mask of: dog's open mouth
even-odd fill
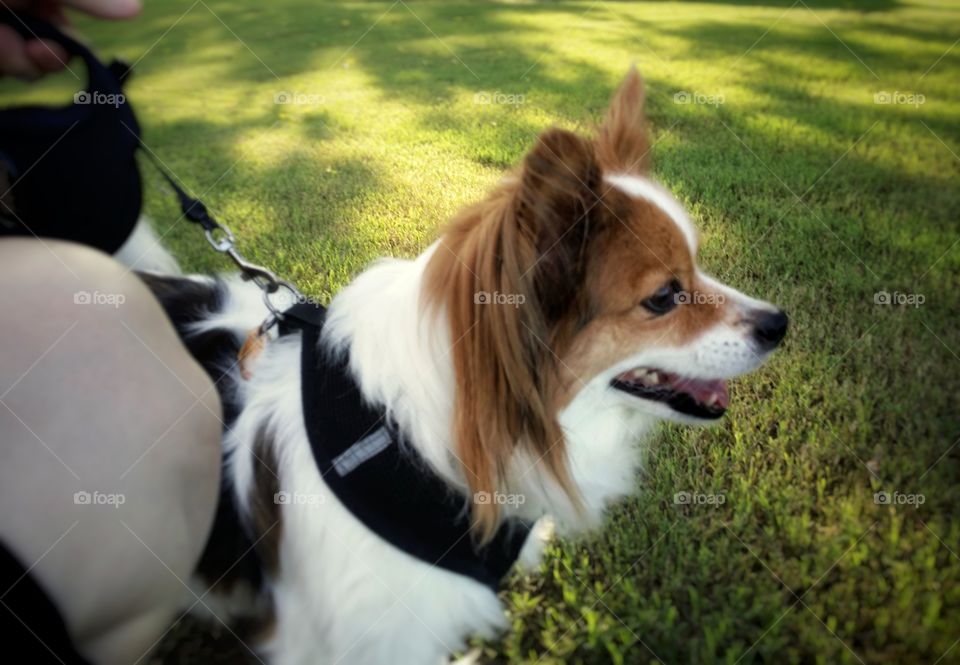
[[[664,403],[677,412],[703,419],[715,419],[721,417],[725,412],[729,403],[729,395],[725,381],[718,379],[706,380],[687,377],[657,369],[647,368],[636,368],[618,375],[612,382],[612,387],[637,397]]]

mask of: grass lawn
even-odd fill
[[[647,79],[656,172],[690,209],[702,232],[701,264],[724,281],[785,307],[793,320],[787,343],[764,370],[733,384],[730,414],[713,429],[667,428],[654,442],[635,498],[614,510],[604,531],[585,541],[556,543],[539,575],[514,578],[503,592],[513,628],[500,642],[483,644],[490,661],[525,663],[709,663],[713,662],[960,663],[960,333],[960,6],[947,0],[768,0],[764,2],[365,2],[152,0],[139,20],[129,25],[80,25],[102,50],[138,62],[128,93],[137,107],[147,144],[237,232],[244,252],[298,283],[303,290],[327,299],[376,256],[414,256],[458,208],[479,198],[549,124],[587,129],[633,60]],[[178,211],[157,176],[145,165],[148,212],[188,270],[227,269]],[[5,83],[4,99],[49,99],[77,88],[69,73],[32,89]],[[923,505],[877,505],[875,492],[922,495]],[[677,504],[679,492],[721,496],[724,503]],[[911,296],[920,306],[875,303],[877,292]],[[282,92],[297,103],[275,104]]]

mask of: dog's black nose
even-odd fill
[[[768,351],[776,348],[786,334],[789,320],[785,312],[778,310],[774,312],[762,312],[754,319],[754,337],[761,350]]]

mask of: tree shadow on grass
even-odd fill
[[[155,147],[164,164],[192,193],[203,200],[214,216],[233,230],[243,253],[253,261],[273,266],[279,260],[293,268],[285,276],[316,296],[328,297],[377,253],[361,234],[362,226],[356,223],[367,200],[387,187],[382,173],[366,160],[325,153],[322,136],[330,137],[327,129],[309,129],[310,137],[306,142],[292,138],[266,159],[253,139],[251,148],[242,137],[249,132],[259,132],[272,125],[261,117],[225,127],[194,119],[152,124],[144,136],[148,146]],[[147,159],[140,160],[145,182],[146,211],[164,240],[188,269],[217,272],[234,270],[232,264],[210,251],[198,228],[182,218],[175,196]],[[316,124],[326,126],[318,116]]]
[[[278,91],[302,76],[326,73],[333,79],[331,94],[336,94],[336,71],[355,68],[371,77],[384,99],[402,99],[423,109],[415,118],[421,128],[439,134],[485,133],[483,121],[497,122],[509,148],[492,139],[469,156],[484,165],[505,167],[516,161],[525,147],[522,137],[536,135],[542,127],[509,113],[509,108],[479,108],[474,119],[463,113],[464,100],[493,93],[520,96],[549,116],[575,125],[588,118],[591,110],[601,108],[614,81],[607,70],[549,45],[538,37],[536,16],[566,12],[576,21],[585,9],[580,3],[559,3],[472,5],[353,3],[321,6],[306,2],[286,2],[282,12],[262,7],[233,8],[217,3],[198,5],[182,16],[168,9],[147,16],[135,30],[110,32],[110,47],[124,51],[156,40],[149,37],[169,31],[137,65],[147,75],[162,73],[186,61],[204,76],[201,86],[214,88],[217,80],[269,83],[279,76]],[[611,34],[606,39],[635,51],[634,36],[656,32],[687,40],[689,55],[708,57],[735,56],[764,33],[760,24],[701,23],[672,28],[661,23],[654,26],[627,12],[619,20],[632,29],[630,35]],[[808,53],[823,54],[848,64],[855,75],[860,64],[830,32],[818,24],[803,31],[772,30],[749,56],[772,72],[762,80],[790,80],[810,74],[801,59],[791,68],[771,56]],[[844,42],[873,68],[886,73],[904,70],[902,55],[844,35]],[[873,2],[865,6],[880,10],[892,3]]]
[[[811,89],[819,74],[807,59],[840,61],[843,71],[831,75],[867,89],[882,88],[838,39],[820,24],[788,24],[773,28],[742,66],[757,68],[755,78],[734,70],[729,83],[750,93],[718,107],[679,107],[672,97],[682,86],[672,72],[646,71],[656,136],[665,140],[656,150],[659,175],[692,207],[705,232],[704,257],[736,285],[786,304],[797,322],[797,335],[827,360],[825,382],[864,381],[878,410],[897,413],[908,390],[911,358],[930,357],[938,348],[923,329],[898,338],[900,330],[882,325],[873,333],[899,351],[885,366],[859,359],[859,331],[829,329],[834,316],[854,312],[866,329],[891,310],[878,311],[871,300],[875,289],[913,283],[949,244],[960,208],[955,192],[956,168],[945,151],[940,172],[916,171],[872,147],[902,143],[904,151],[919,143],[941,150],[918,121],[955,146],[955,119],[938,108],[879,107]],[[381,99],[404,102],[418,111],[409,121],[431,140],[445,138],[476,163],[497,168],[513,166],[547,123],[580,124],[602,112],[615,81],[608,69],[544,42],[537,35],[536,19],[520,26],[517,19],[566,10],[574,19],[584,6],[574,3],[480,6],[398,5],[385,16],[386,4],[322,6],[301,2],[274,8],[211,6],[247,44],[242,44],[204,8],[198,5],[141,64],[145,74],[159,74],[190,61],[193,44],[216,47],[200,57],[206,86],[218,77],[251,85],[274,81],[285,89],[313,71],[347,66],[363,71]],[[383,244],[349,223],[371,203],[368,195],[388,192],[390,180],[367,161],[308,152],[305,144],[282,157],[228,176],[222,196],[226,221],[238,231],[253,258],[269,263],[280,254],[294,267],[292,277],[319,293],[331,291]],[[147,140],[157,140],[177,172],[211,174],[196,181],[197,190],[213,182],[239,153],[245,132],[268,130],[275,118],[267,100],[261,100],[267,111],[218,123],[183,120],[152,123]],[[653,24],[629,14],[621,18],[633,31],[604,37],[624,50],[624,67],[638,35],[655,30],[682,40],[689,55],[706,60],[738,56],[762,34],[765,25],[702,21],[680,26]],[[847,45],[882,77],[916,77],[933,61],[920,46],[945,39],[946,29],[906,27],[902,30],[870,21],[852,32],[872,30],[913,43],[891,48],[840,33]],[[937,331],[947,329],[954,260],[947,256],[921,283],[933,304],[923,315]],[[930,437],[948,433],[936,386],[950,384],[949,369],[937,370],[914,410]],[[545,120],[513,116],[509,105],[476,104],[476,114],[462,112],[475,94],[523,94]],[[320,148],[340,131],[337,118],[319,111],[297,127],[304,143]],[[141,48],[171,24],[179,12],[162,6],[142,31],[121,37],[115,43],[124,49]],[[808,7],[871,10],[894,7],[895,2],[852,3],[808,1]],[[887,441],[889,453],[904,461],[919,424],[903,428],[903,443]],[[255,206],[266,222],[245,227],[243,215]],[[939,66],[956,67],[958,55],[950,53]],[[650,642],[658,649],[669,641],[669,631]],[[758,658],[773,659],[776,653],[761,645]],[[955,101],[943,82],[930,84]],[[847,153],[876,120],[879,125]],[[810,330],[822,331],[822,339],[810,341]],[[355,42],[376,21],[370,37]],[[219,662],[239,662],[235,653]],[[764,6],[791,6],[772,0]]]
[[[870,12],[891,10],[901,5],[900,0],[753,0],[671,0],[676,2],[717,5],[724,5],[750,7],[779,7],[788,8],[805,5],[812,9],[857,11],[865,13]],[[611,0],[618,3],[623,0]]]

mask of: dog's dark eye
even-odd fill
[[[681,290],[681,286],[677,280],[673,280],[662,286],[649,297],[641,301],[641,305],[646,309],[654,314],[661,315],[670,311],[678,304],[676,296]]]

